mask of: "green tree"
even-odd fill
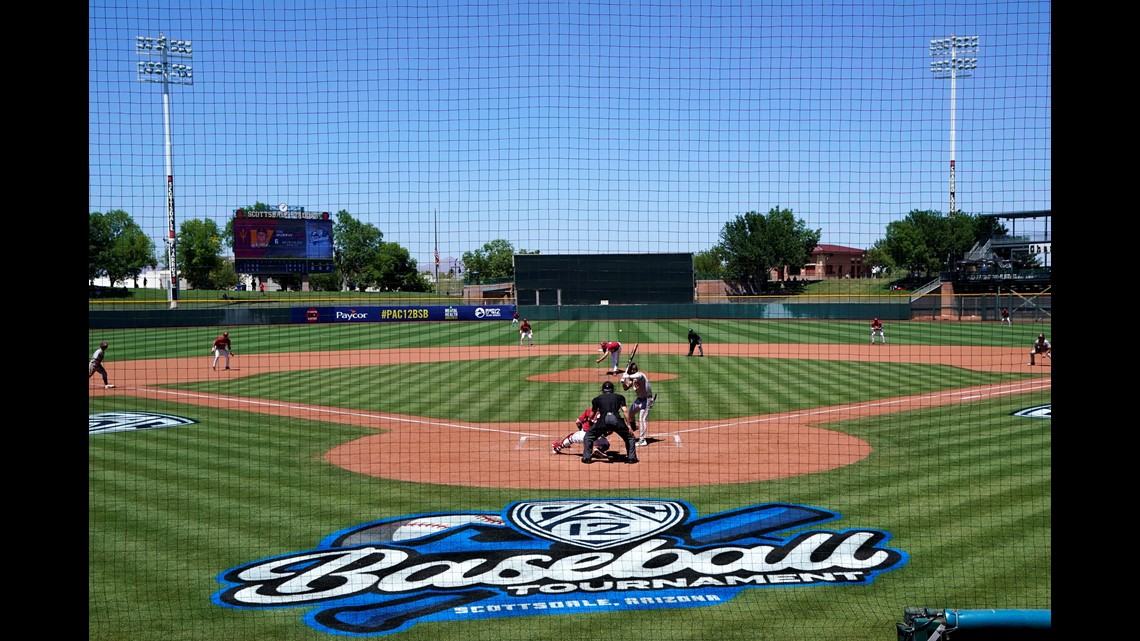
[[[391,290],[409,292],[426,292],[431,290],[431,284],[418,272],[417,263],[410,255],[407,249],[395,243],[381,242],[376,252],[377,271],[380,280],[375,285],[384,290]]]
[[[1005,229],[995,217],[977,216],[956,211],[947,216],[931,210],[913,210],[902,220],[889,223],[883,248],[896,265],[906,267],[910,273],[921,272],[929,275],[940,270],[951,270],[956,262],[963,259],[976,244],[996,235],[1004,235]],[[917,242],[923,245],[923,249],[913,246]],[[909,232],[901,233],[904,228]]]
[[[939,263],[938,257],[928,245],[920,227],[907,220],[889,222],[881,247],[894,264],[906,270],[908,276],[917,273],[924,272],[928,274],[931,269],[937,270]]]
[[[514,277],[514,257],[516,252],[513,246],[509,241],[502,239],[497,239],[483,245],[481,249],[463,253],[462,260],[465,272],[469,277],[481,279],[506,278]],[[517,252],[519,254],[539,254],[538,250],[531,252],[524,249]]]
[[[127,212],[120,210],[115,210],[103,214],[96,212],[89,215],[89,274],[90,278],[105,274],[112,285],[138,277],[144,268],[157,266],[158,262],[155,253],[154,243],[133,220]]]
[[[343,276],[346,289],[362,291],[373,283],[379,282],[380,278],[374,264],[376,252],[383,240],[383,234],[376,226],[356,220],[345,209],[337,212],[334,224],[334,259],[337,271]]]
[[[210,275],[220,267],[223,260],[221,256],[223,247],[222,232],[214,220],[191,219],[183,222],[180,228],[177,241],[177,256],[180,272],[177,276],[185,279],[191,288],[202,289],[218,289]]]
[[[726,259],[725,267],[726,281],[737,294],[752,295],[764,293],[772,270],[780,270],[782,276],[785,269],[790,266],[801,266],[809,260],[811,253],[819,243],[821,229],[809,230],[805,222],[794,217],[791,209],[781,209],[777,205],[766,215],[753,211],[737,217],[725,224],[720,233],[719,249]]]
[[[695,275],[699,279],[712,280],[724,278],[725,272],[725,267],[727,260],[724,254],[723,248],[719,246],[715,246],[712,248],[696,253],[693,258]]]
[[[112,239],[108,218],[98,212],[89,213],[89,282],[106,274],[106,255],[110,250]]]
[[[314,274],[310,276],[310,288],[314,291],[332,292],[333,291],[341,291],[344,280],[337,270],[331,273]]]
[[[983,242],[989,238],[1008,235],[1009,231],[1000,220],[997,216],[985,216],[979,215],[975,217],[975,242]]]
[[[240,277],[235,270],[233,261],[223,258],[216,269],[210,271],[210,280],[214,289],[231,289],[241,281]]]
[[[884,275],[893,272],[896,267],[893,260],[884,247],[885,243],[882,238],[874,243],[872,247],[868,249],[865,258],[865,264],[870,268],[878,268],[879,275]]]
[[[959,212],[952,212],[946,219],[946,246],[938,249],[944,250],[945,254],[939,251],[938,256],[946,255],[946,260],[944,269],[949,270],[953,269],[955,261],[962,260],[974,245],[977,235],[977,230],[980,225],[980,218]]]

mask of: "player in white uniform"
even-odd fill
[[[643,446],[647,444],[648,432],[647,416],[654,403],[651,384],[647,376],[644,372],[639,371],[638,365],[634,362],[630,362],[625,373],[621,377],[622,390],[629,390],[632,386],[636,392],[636,398],[630,407],[631,422],[630,430],[639,430],[639,438],[638,445]]]

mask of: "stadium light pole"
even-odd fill
[[[193,71],[188,62],[192,56],[192,43],[188,40],[168,40],[161,31],[159,37],[136,36],[136,53],[144,58],[137,63],[137,73],[139,81],[161,83],[163,90],[163,100],[165,140],[166,186],[168,222],[167,255],[169,271],[168,297],[170,308],[175,310],[178,299],[178,277],[176,250],[176,235],[170,116],[170,103],[169,88],[171,84],[193,85]],[[187,62],[170,62],[171,56]],[[153,56],[158,60],[146,59]]]
[[[955,139],[956,103],[956,81],[958,77],[970,77],[977,66],[977,56],[979,48],[979,36],[956,36],[952,35],[948,38],[930,40],[930,70],[938,78],[950,78],[950,153],[949,176],[949,215],[956,211]]]

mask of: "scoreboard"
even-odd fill
[[[281,259],[235,259],[235,272],[246,274],[263,274],[267,275],[280,274],[313,274],[332,273],[334,269],[334,261]]]
[[[233,222],[233,244],[236,272],[254,274],[289,274],[330,273],[334,271],[332,221],[328,212],[305,212],[303,208],[291,208],[283,204],[273,211],[236,210]]]

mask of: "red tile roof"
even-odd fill
[[[822,253],[843,254],[862,254],[866,253],[866,250],[830,244],[820,244],[811,252],[814,254]]]

